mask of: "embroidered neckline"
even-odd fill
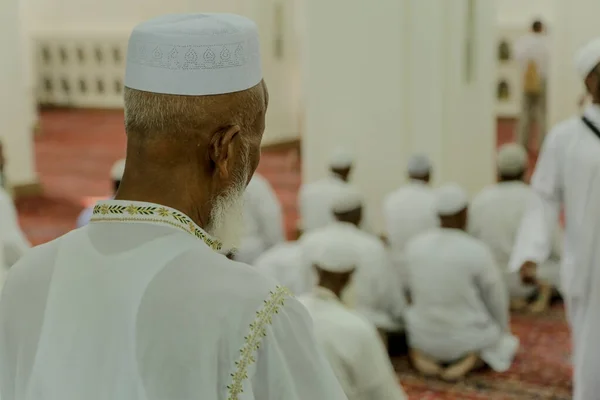
[[[100,201],[94,206],[92,216],[90,222],[142,222],[162,224],[168,225],[184,231],[204,241],[208,246],[214,250],[221,250],[222,244],[217,240],[213,238],[195,223],[186,215],[172,208],[152,203],[138,202],[115,200]]]
[[[248,368],[256,362],[256,353],[261,346],[263,337],[266,337],[266,327],[272,323],[272,318],[284,305],[286,297],[292,297],[291,292],[285,287],[281,286],[277,286],[274,291],[271,291],[269,297],[265,300],[261,309],[257,312],[254,320],[250,325],[249,333],[244,339],[244,344],[240,350],[240,358],[235,363],[236,370],[231,375],[231,384],[227,386],[228,390],[228,400],[239,400],[240,393],[243,393],[243,386],[246,379],[248,379]]]

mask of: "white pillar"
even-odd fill
[[[576,72],[574,65],[574,57],[578,49],[588,41],[600,35],[598,27],[597,15],[600,11],[600,2],[596,0],[582,0],[570,1],[554,0],[555,14],[561,17],[555,19],[554,23],[550,28],[553,41],[552,54],[549,82],[549,120],[552,125],[571,116],[579,113],[578,103],[585,90],[582,79]]]
[[[2,0],[0,4],[0,46],[3,52],[3,61],[0,66],[0,119],[2,126],[0,133],[4,146],[4,150],[7,160],[7,176],[12,186],[36,183],[37,179],[34,163],[34,155],[31,119],[31,106],[33,102],[31,91],[27,90],[27,68],[25,64],[26,57],[23,52],[23,44],[27,41],[22,39],[21,18],[18,0]]]
[[[353,180],[365,194],[374,229],[379,231],[383,227],[380,212],[382,198],[405,181],[407,158],[415,152],[426,152],[434,162],[434,183],[456,181],[473,193],[494,180],[495,127],[493,111],[494,93],[493,89],[495,37],[493,1],[473,1],[472,50],[471,75],[467,76],[466,46],[468,29],[468,0],[380,0],[368,3],[356,0],[330,0],[326,2],[306,0],[307,57],[305,61],[306,111],[305,131],[303,137],[303,172],[305,182],[319,179],[327,173],[327,160],[331,150],[339,144],[349,147],[358,157]]]

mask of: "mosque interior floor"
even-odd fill
[[[44,192],[42,196],[22,199],[17,202],[22,227],[32,242],[37,245],[57,237],[74,228],[76,217],[83,207],[111,194],[109,172],[113,162],[125,155],[125,136],[123,126],[123,113],[119,111],[71,110],[49,110],[41,112],[41,133],[36,137],[35,152],[37,167]],[[463,382],[454,384],[419,377],[404,359],[394,360],[401,381],[411,399],[450,399],[473,400],[544,399],[565,400],[571,398],[571,372],[569,360],[570,342],[562,306],[555,306],[552,310],[539,316],[512,316],[512,328],[521,340],[521,347],[513,366],[507,373],[477,372]],[[298,153],[294,150],[264,150],[258,170],[271,182],[284,207],[287,233],[292,235],[297,217],[296,198],[301,179]],[[498,145],[512,140],[514,121],[501,119],[498,123]],[[7,154],[8,163],[11,156]]]

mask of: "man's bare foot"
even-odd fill
[[[545,311],[549,308],[551,300],[552,294],[552,286],[544,283],[540,283],[539,288],[538,287],[539,293],[537,299],[529,306],[528,310],[532,313],[541,313]]]
[[[514,298],[510,300],[510,310],[513,311],[521,311],[527,308],[528,304],[526,300],[522,298]]]
[[[410,350],[409,355],[413,365],[420,373],[427,377],[432,377],[440,375],[442,371],[442,367],[434,360],[428,357],[416,350]]]
[[[478,355],[474,354],[469,354],[468,356],[457,362],[451,365],[441,372],[441,378],[447,381],[454,382],[463,379],[466,375],[468,373],[474,369],[479,365],[479,359]]]

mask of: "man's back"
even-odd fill
[[[299,295],[311,291],[315,284],[316,278],[315,273],[311,265],[304,258],[300,241],[280,243],[268,250],[264,253],[255,261],[254,266],[261,272],[277,281],[282,285],[288,288],[296,295]]]
[[[546,35],[539,33],[528,33],[517,41],[515,45],[515,57],[524,72],[525,72],[530,62],[534,62],[542,78],[545,78],[548,74],[550,51]]]
[[[332,211],[332,205],[335,197],[349,184],[334,176],[330,176],[318,181],[304,184],[300,189],[299,196],[299,210],[302,221],[302,228],[305,233],[315,229],[323,227],[334,221],[334,217]]]
[[[280,288],[248,266],[231,261],[211,249],[216,243],[184,215],[174,210],[148,203],[129,204],[113,201],[96,207],[96,213],[90,225],[31,251],[11,271],[0,306],[0,387],[5,400],[80,399],[237,399],[242,390],[250,398],[307,398],[315,393],[308,387],[319,384],[308,378],[301,387],[277,383],[290,374],[302,381],[305,376],[284,359],[291,357],[302,363],[305,339],[311,340],[310,329],[304,329],[307,316],[299,304]],[[335,388],[324,390],[335,398],[340,398]],[[272,371],[270,365],[277,365],[278,371]]]

